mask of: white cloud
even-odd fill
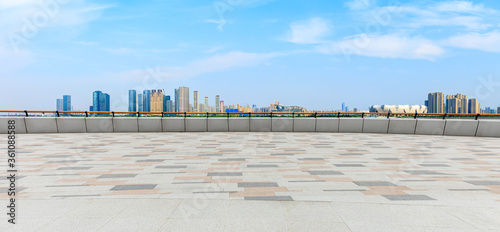
[[[345,1],[345,5],[352,10],[361,10],[369,8],[373,5],[373,0],[350,0],[346,2]]]
[[[493,9],[487,8],[482,4],[474,4],[473,2],[467,1],[448,1],[444,2],[442,2],[436,3],[434,7],[433,5],[433,9],[434,9],[441,12],[453,12],[470,13],[479,14],[486,13],[493,14],[497,12],[497,11]]]
[[[364,34],[350,37],[343,40],[319,46],[318,47],[319,52],[327,54],[342,54],[349,58],[352,55],[356,55],[373,57],[388,58],[419,59],[433,60],[443,55],[445,50],[431,41],[420,37],[410,37],[398,35],[368,35]]]
[[[287,39],[287,41],[294,43],[301,44],[315,44],[322,43],[325,36],[329,34],[332,27],[328,22],[320,18],[313,18],[306,21],[295,22],[290,25],[291,31]]]
[[[474,49],[489,52],[500,52],[500,31],[495,31],[487,33],[480,34],[482,33],[472,33],[455,36],[449,38],[445,43],[449,46],[468,49]]]

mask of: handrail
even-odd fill
[[[199,115],[203,116],[216,115],[225,115],[229,117],[229,115],[269,115],[272,117],[282,115],[290,115],[294,117],[298,115],[314,115],[315,117],[323,115],[332,115],[332,117],[339,117],[343,115],[348,115],[365,117],[371,115],[377,115],[390,117],[391,116],[410,116],[416,118],[419,116],[432,116],[445,118],[454,117],[472,117],[476,119],[483,117],[500,117],[500,114],[477,114],[445,113],[397,113],[389,112],[391,113],[367,112],[139,112],[117,111],[53,111],[31,110],[0,110],[0,113],[23,113],[27,116],[34,113],[51,114],[70,116],[72,116],[67,114],[85,114],[86,116],[94,114],[105,114],[112,115],[119,114],[136,115],[140,117],[142,115],[184,115],[185,118],[189,115]]]

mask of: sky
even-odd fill
[[[213,1],[183,0],[121,1],[101,0],[0,0],[0,110],[56,110],[56,100],[66,94],[72,95],[73,110],[87,110],[92,102],[92,92],[98,90],[111,94],[111,110],[127,110],[128,90],[164,89],[166,94],[171,95],[178,86],[188,86],[191,92],[198,89],[201,99],[208,95],[211,106],[218,93],[226,104],[255,104],[259,107],[264,107],[277,100],[284,105],[299,105],[311,110],[338,110],[344,101],[350,108],[365,110],[371,105],[394,104],[424,104],[429,92],[442,92],[446,95],[460,93],[479,100],[481,106],[500,107],[500,2],[496,0],[442,1],[419,0],[411,1],[383,0],[217,0]]]

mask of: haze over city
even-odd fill
[[[0,6],[0,33],[4,35],[0,41],[0,74],[3,83],[1,97],[0,108],[14,110],[50,110],[55,108],[55,100],[65,94],[72,95],[72,104],[75,110],[85,110],[92,104],[92,91],[99,90],[111,94],[111,109],[116,110],[127,110],[128,89],[165,89],[165,94],[173,96],[173,88],[184,85],[201,92],[199,97],[220,95],[229,104],[255,104],[259,107],[264,107],[277,100],[284,105],[297,105],[313,110],[340,109],[342,102],[366,111],[373,104],[423,105],[429,92],[460,93],[479,100],[482,106],[498,107],[500,103],[500,69],[497,63],[500,50],[500,21],[498,17],[500,2],[491,0],[477,1],[415,1],[411,3],[380,0],[314,1],[245,0],[239,1],[181,1],[127,2],[82,0],[69,2],[46,1],[53,5],[41,5],[35,0],[20,1],[1,1]]]

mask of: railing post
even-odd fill
[[[317,117],[317,113],[316,111],[314,115],[315,117],[316,119]]]
[[[165,112],[161,112],[161,116],[163,119],[164,115]]]
[[[57,117],[60,117],[59,111],[56,111]]]
[[[475,120],[479,120],[478,119],[480,115],[481,114],[477,114],[475,118]]]
[[[27,110],[24,111],[26,116],[27,118],[29,116]]]
[[[138,110],[137,115],[137,117],[140,117],[140,112]]]
[[[187,113],[185,111],[184,113],[184,117],[186,118],[187,117]]]
[[[388,112],[387,116],[388,120],[390,118],[390,114],[392,113]]]
[[[229,112],[226,112],[227,118],[229,118]]]
[[[417,113],[418,115],[417,111],[414,116],[414,119],[417,119]]]
[[[295,113],[296,112],[292,112],[292,118],[296,117],[295,116],[294,117]]]
[[[363,119],[365,114],[365,113],[363,111],[362,116]]]
[[[342,112],[338,112],[338,116],[337,114],[338,118],[340,118],[340,113]]]
[[[447,114],[445,114],[447,113],[443,114],[443,120],[446,119]]]
[[[88,113],[89,112],[85,111],[85,116],[88,117]]]
[[[206,116],[208,119],[209,115],[209,112],[206,112]]]
[[[112,113],[112,117],[115,117],[115,115],[114,111],[110,112]]]

